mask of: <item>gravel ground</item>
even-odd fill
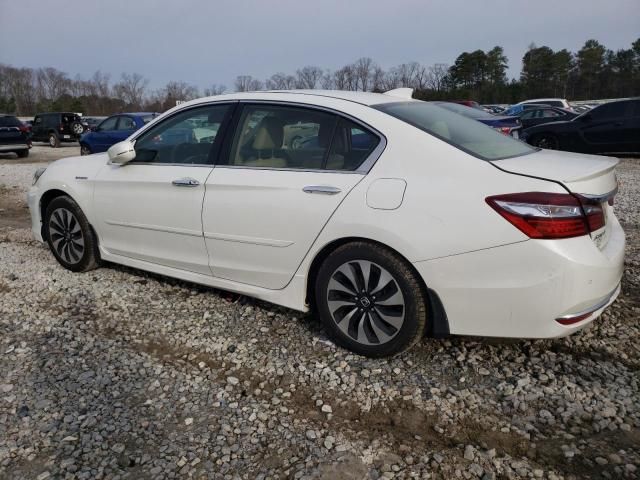
[[[39,142],[34,144],[30,150],[29,157],[22,159],[18,159],[17,155],[13,153],[0,153],[0,165],[8,165],[25,164],[37,162],[50,162],[60,158],[80,155],[80,144],[76,142],[62,143],[59,148],[52,148],[47,144]],[[0,183],[4,182],[1,176],[0,178]]]
[[[622,296],[589,329],[566,339],[522,342],[459,338],[424,341],[410,352],[389,360],[370,360],[353,355],[329,343],[315,318],[243,297],[113,265],[85,274],[74,274],[59,267],[46,248],[32,241],[25,225],[24,194],[36,164],[0,165],[0,235],[0,478],[68,479],[235,478],[373,479],[382,478],[549,478],[637,478],[640,460],[640,161],[626,158],[618,169],[622,187],[615,206],[629,238]],[[5,213],[11,211],[15,218],[7,222]]]

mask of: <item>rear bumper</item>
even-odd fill
[[[522,338],[551,338],[565,336],[583,328],[600,315],[615,299],[619,292],[623,269],[625,242],[624,233],[615,216],[610,216],[611,233],[607,245],[600,251],[589,236],[559,240],[531,240],[475,252],[416,263],[414,265],[429,287],[439,295],[448,318],[451,334]],[[570,319],[565,325],[558,319]]]
[[[28,150],[30,147],[28,143],[17,143],[13,144],[0,144],[0,152],[12,152],[22,150]]]

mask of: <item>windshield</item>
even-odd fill
[[[372,107],[401,120],[430,134],[468,153],[484,160],[491,161],[529,154],[537,151],[525,143],[498,132],[488,126],[432,103],[417,101],[409,101],[377,105]],[[461,107],[474,111],[476,111],[467,107]]]

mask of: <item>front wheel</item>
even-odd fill
[[[55,258],[64,268],[76,272],[89,271],[99,266],[99,257],[97,240],[83,212],[74,200],[65,196],[60,196],[51,201],[46,210],[44,220],[46,240]]]
[[[21,150],[18,150],[16,153],[19,159],[20,158],[27,158],[29,155],[29,149],[25,149]]]
[[[417,274],[404,259],[380,245],[364,242],[354,242],[340,247],[330,254],[321,266],[316,279],[315,292],[316,307],[327,332],[338,344],[356,353],[370,357],[381,357],[397,354],[410,348],[423,337],[427,322],[427,300]]]
[[[91,150],[88,145],[84,144],[81,144],[80,151],[80,152],[82,156],[89,155],[92,153]]]
[[[559,143],[558,139],[555,135],[549,134],[542,134],[533,138],[532,144],[538,148],[554,150],[559,150]]]

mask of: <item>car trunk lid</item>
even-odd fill
[[[609,220],[612,214],[613,197],[617,190],[617,180],[615,174],[615,168],[619,161],[614,158],[546,150],[541,150],[533,154],[490,162],[505,172],[534,177],[561,183],[570,192],[579,197],[585,209],[595,206],[601,207],[604,215],[604,226],[591,232],[591,237],[599,248],[604,248],[610,236]]]

